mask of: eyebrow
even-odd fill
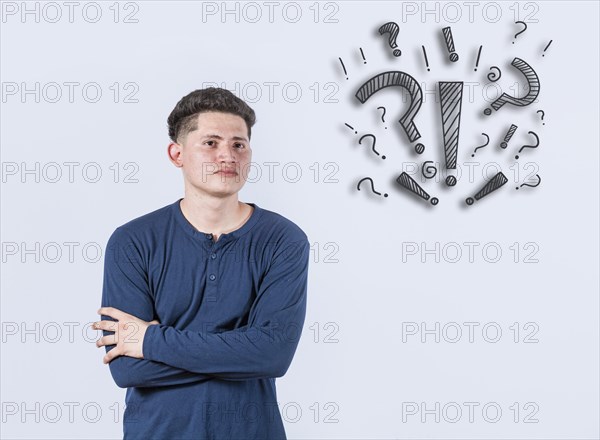
[[[208,134],[204,136],[203,135],[202,139],[216,139],[221,140],[225,139],[221,136],[216,134]],[[244,137],[235,136],[230,139],[235,140],[239,140],[248,142],[248,139]]]

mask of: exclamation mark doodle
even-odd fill
[[[548,48],[552,42],[554,40],[550,40],[550,41],[544,49],[542,56],[544,57],[545,56],[545,52]]]
[[[477,70],[479,63],[481,53],[482,49],[482,45],[481,47],[480,45],[477,57],[475,66],[474,71],[478,71]]]
[[[345,123],[346,126],[351,129],[354,130],[354,133],[357,134],[357,131],[353,128],[355,127],[350,126],[349,124]]]
[[[429,194],[422,189],[415,180],[410,177],[405,171],[398,176],[396,180],[402,187],[415,194],[425,200],[429,200],[430,198]],[[436,197],[432,197],[430,201],[431,205],[437,205],[439,201]]]
[[[508,145],[508,143],[514,134],[518,126],[511,124],[511,126],[505,136],[504,140],[500,145],[501,149],[506,149]]]
[[[425,60],[426,65],[427,69],[427,71],[430,71],[430,69],[429,65],[426,51],[424,46],[422,46],[422,49]]]
[[[477,194],[474,195],[475,200],[479,200],[489,194],[493,192],[505,184],[508,180],[502,172],[498,172]],[[470,197],[466,199],[467,205],[471,205],[475,202],[473,198]]]
[[[362,48],[360,48],[360,51],[364,64],[367,64]]]
[[[347,72],[344,64],[340,56],[339,59],[339,60],[342,65],[344,72],[346,76],[346,80],[348,80]]]
[[[443,34],[446,44],[447,48],[450,53],[449,57],[450,61],[454,62],[458,61],[459,57],[455,52],[455,48],[452,34],[451,29],[450,27],[446,27],[442,29]]]
[[[447,169],[456,169],[459,136],[462,96],[463,82],[438,82],[439,90],[441,113],[442,126],[444,143],[444,150]],[[446,184],[453,187],[456,183],[456,176],[446,176]]]

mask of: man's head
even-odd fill
[[[168,154],[171,161],[175,166],[182,169],[186,192],[192,192],[203,197],[211,197],[222,198],[235,197],[245,183],[252,157],[252,151],[250,147],[250,130],[255,121],[254,111],[243,101],[227,90],[214,88],[197,90],[187,95],[178,102],[168,119],[171,142],[168,147]]]
[[[188,133],[197,129],[198,114],[205,112],[217,112],[230,113],[241,117],[245,121],[248,132],[248,140],[251,136],[251,128],[254,124],[256,120],[255,113],[244,101],[237,97],[231,91],[224,89],[211,87],[209,88],[196,90],[183,97],[177,104],[171,113],[168,118],[169,136],[174,143],[181,143]]]

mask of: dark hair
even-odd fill
[[[251,128],[256,121],[255,112],[241,99],[228,90],[220,88],[209,87],[209,88],[196,90],[183,97],[176,105],[167,119],[170,139],[175,143],[182,136],[186,136],[189,132],[197,129],[197,117],[199,113],[215,111],[218,112],[230,113],[242,117],[245,121],[247,126],[249,140],[251,135]]]

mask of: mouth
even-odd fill
[[[221,174],[227,176],[235,176],[239,174],[233,169],[224,169],[216,172],[215,174]]]

